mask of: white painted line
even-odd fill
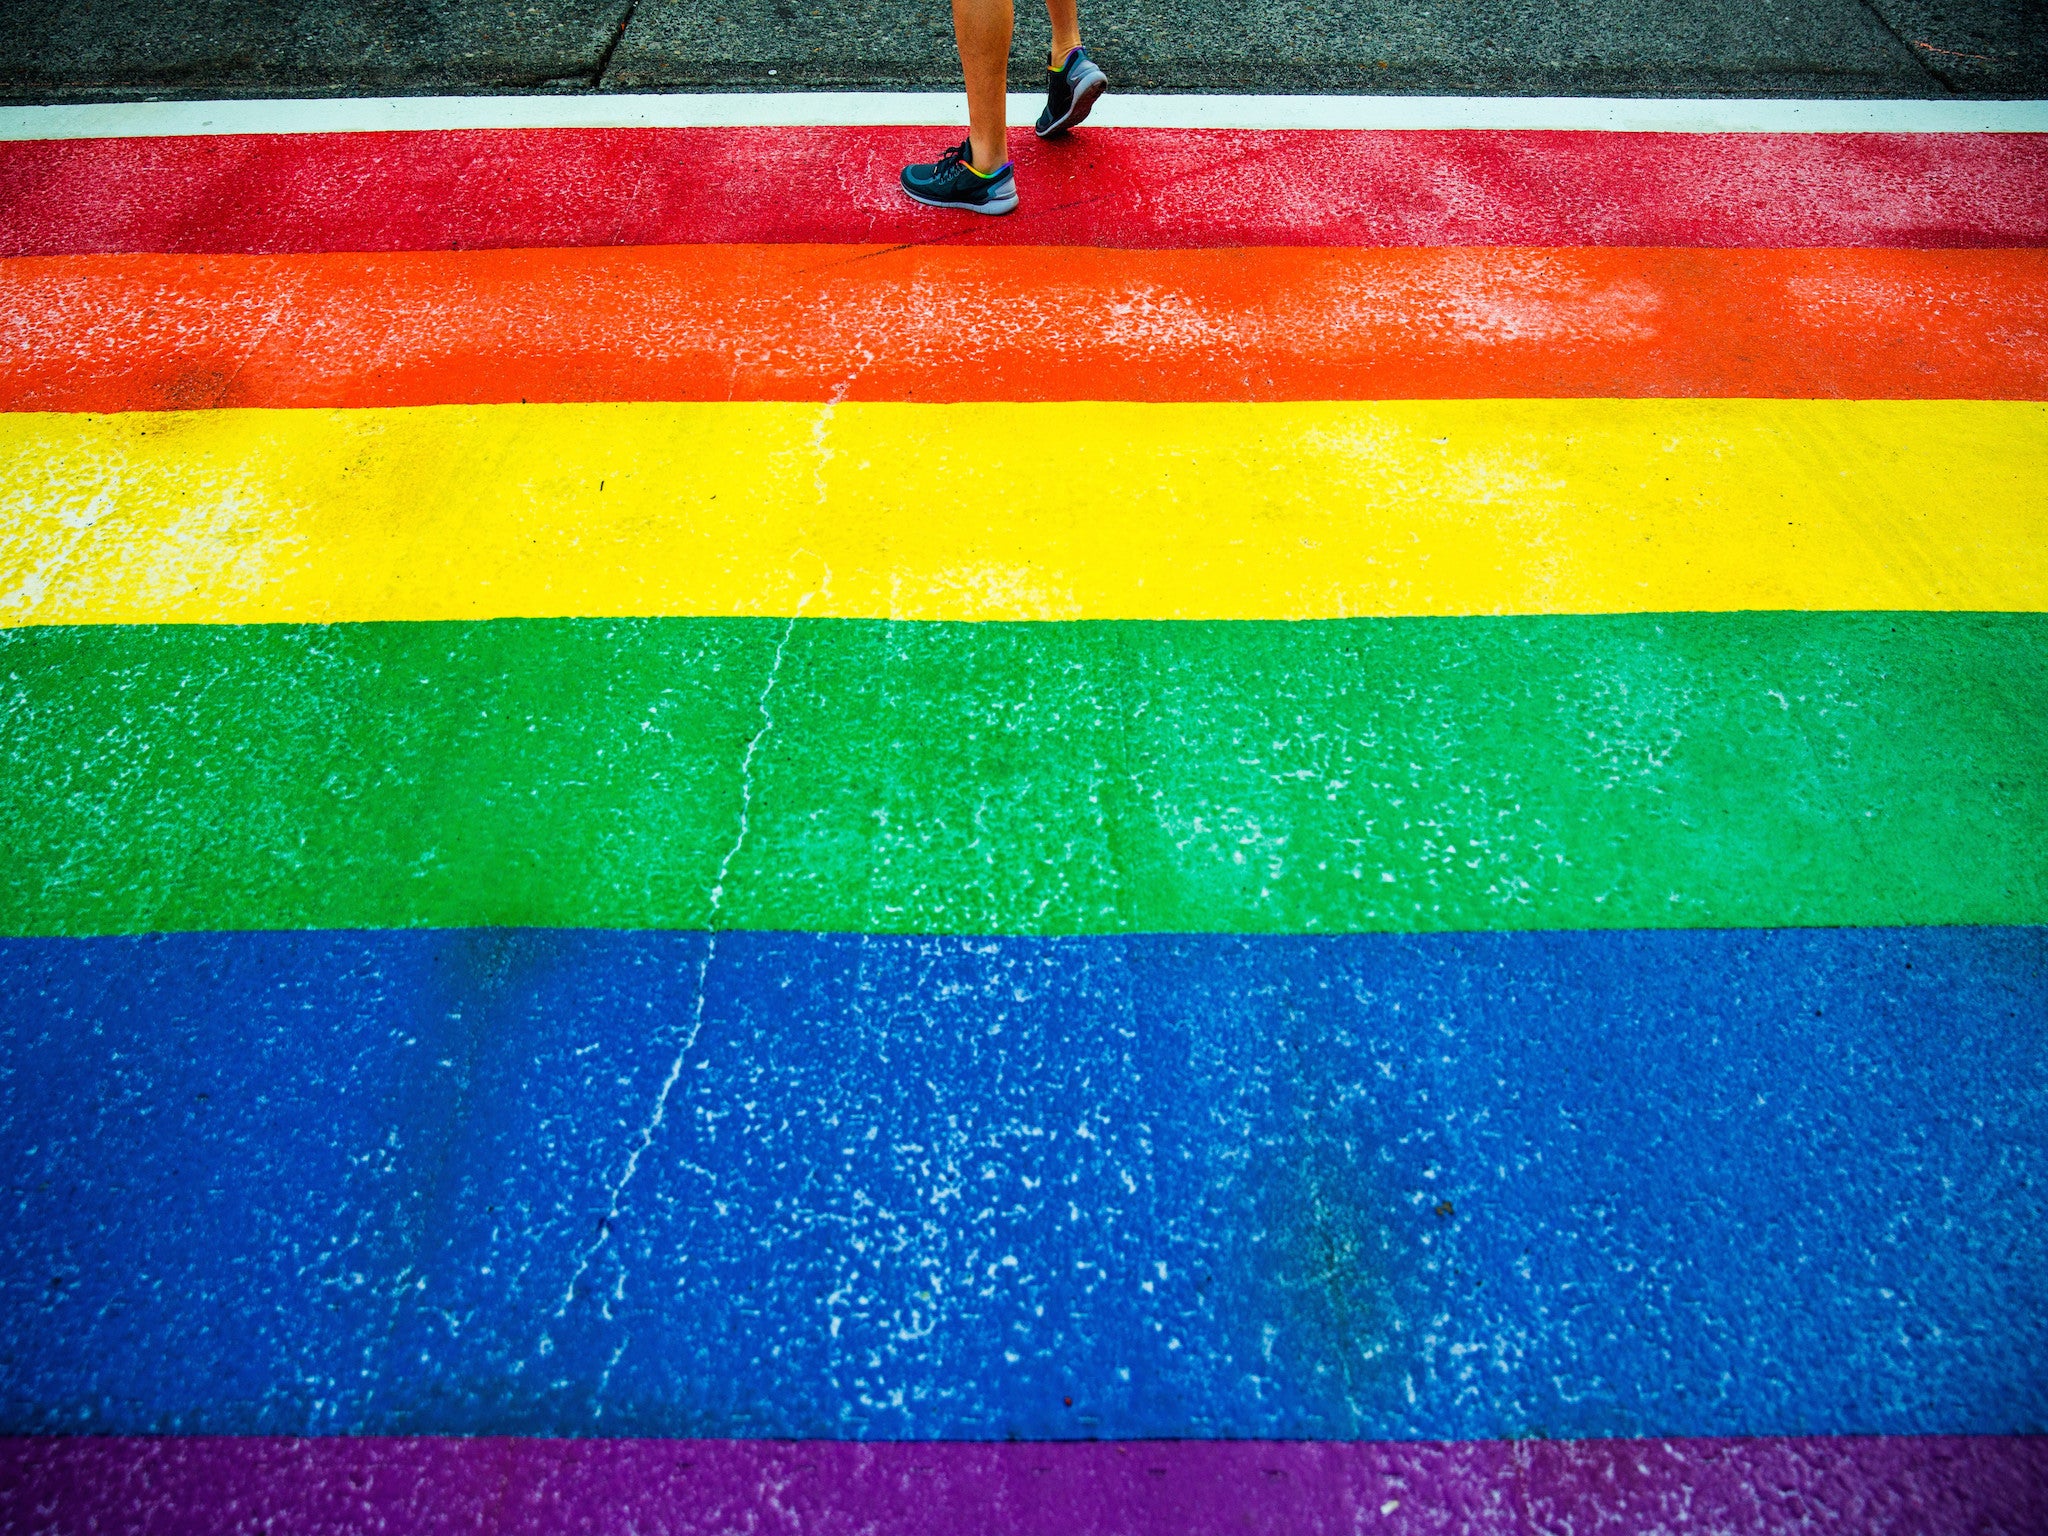
[[[1781,100],[1343,96],[1110,96],[1090,119],[1097,124],[1139,127],[1286,129],[1503,129],[1704,133],[1889,132],[2048,132],[2048,102]]]
[[[332,133],[450,129],[914,125],[961,127],[966,118],[964,94],[793,92],[631,95],[589,94],[152,102],[0,108],[0,140],[280,133]],[[2048,132],[2048,101],[1943,101],[1325,96],[1140,95],[1111,93],[1094,112],[1091,127],[1376,130],[1524,129],[1706,133],[1891,132],[1895,133]],[[1008,109],[1013,125],[1029,125],[1043,103],[1037,96],[1012,95]]]

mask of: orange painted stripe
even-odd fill
[[[1360,249],[1143,250],[749,245],[286,256],[73,256],[0,261],[0,407],[13,410],[109,411],[232,406],[353,407],[544,400],[1242,400],[1540,397],[2048,398],[2048,250]]]

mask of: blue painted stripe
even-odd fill
[[[703,974],[704,935],[529,931],[243,934],[0,943],[0,1137],[14,1202],[0,1233],[0,1422],[6,1429],[610,1433],[883,1437],[1306,1436],[1387,1438],[2038,1431],[2048,1426],[2048,929],[980,939],[724,934]],[[653,1108],[688,1040],[659,1125]]]

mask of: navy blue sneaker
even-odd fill
[[[1059,68],[1048,68],[1048,100],[1034,127],[1040,140],[1056,137],[1081,124],[1107,88],[1106,76],[1080,46],[1068,51]]]
[[[902,189],[915,201],[935,207],[957,208],[981,214],[1000,215],[1013,211],[1018,202],[1012,163],[1007,162],[985,176],[971,166],[972,149],[971,140],[945,152],[936,163],[907,166],[901,174]]]

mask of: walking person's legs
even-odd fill
[[[1006,105],[1007,72],[1014,25],[1013,0],[953,0],[954,27],[966,85],[974,169],[988,175],[1007,162]]]
[[[1014,27],[1013,0],[953,0],[954,25],[969,105],[970,138],[932,164],[906,167],[901,179],[904,191],[918,202],[991,214],[1009,213],[1017,204],[1014,171],[1008,159],[1006,111],[1007,68]],[[1035,126],[1039,138],[1054,138],[1082,122],[1106,88],[1106,79],[1079,43],[1078,0],[1046,0],[1053,38],[1048,65],[1048,101]]]

